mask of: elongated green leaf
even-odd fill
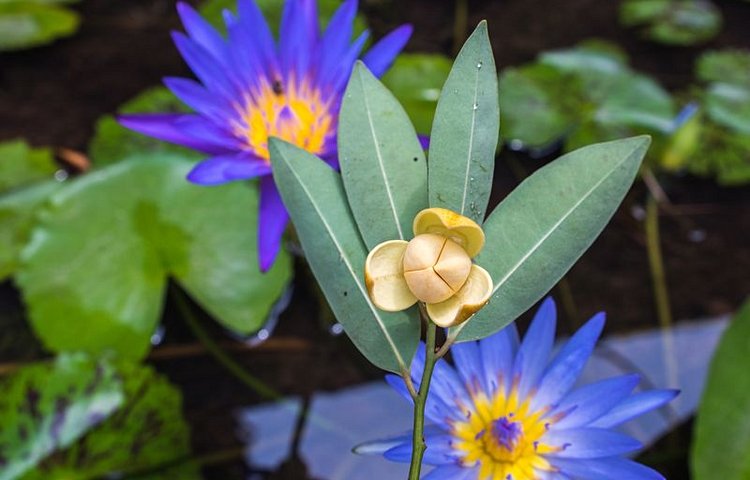
[[[420,326],[412,312],[387,313],[376,308],[369,299],[364,279],[364,267],[367,251],[362,241],[347,202],[340,176],[323,162],[312,155],[283,141],[271,138],[270,147],[274,178],[297,231],[310,266],[337,318],[360,351],[374,364],[383,369],[398,373],[404,371],[409,364],[419,342]]]
[[[750,476],[750,393],[750,376],[747,371],[750,367],[750,301],[747,301],[733,319],[731,325],[723,335],[710,368],[707,383],[699,408],[695,426],[694,441],[692,445],[691,466],[695,480],[747,480]]]
[[[424,153],[408,116],[396,99],[367,69],[362,62],[357,62],[347,88],[341,108],[338,138],[338,149],[343,181],[350,206],[365,243],[369,249],[387,240],[412,238],[412,220],[419,211],[427,207],[427,169]]]
[[[124,401],[122,384],[111,365],[105,362],[95,362],[82,355],[62,355],[52,364],[41,364],[25,367],[0,383],[0,416],[2,423],[0,430],[0,480],[9,480],[19,478],[43,459],[58,450],[67,447],[112,414]]]
[[[167,277],[174,278],[211,314],[225,326],[241,334],[253,332],[264,323],[271,308],[284,289],[290,274],[290,259],[283,251],[274,267],[264,275],[260,273],[257,261],[257,194],[255,189],[240,183],[211,188],[191,184],[184,179],[192,164],[179,157],[160,154],[132,158],[85,176],[52,195],[48,206],[42,211],[29,243],[21,255],[21,264],[16,278],[29,308],[31,324],[46,346],[54,351],[79,350],[98,353],[112,349],[127,357],[141,357],[148,351],[151,336],[160,316]]]
[[[489,41],[486,22],[482,21],[466,42],[458,55],[440,96],[432,128],[429,152],[429,192],[430,206],[450,209],[481,223],[484,218],[491,189],[495,155],[499,132],[499,113],[497,75],[492,51]]]
[[[650,137],[641,136],[586,147],[567,154],[531,175],[502,202],[490,216],[484,226],[487,239],[485,248],[476,259],[477,263],[489,271],[494,281],[494,290],[489,304],[467,322],[455,328],[452,334],[465,341],[482,338],[504,327],[540,299],[565,273],[592,243],[613,215],[632,183],[650,142]]]
[[[0,51],[29,48],[51,42],[57,38],[71,35],[77,30],[80,20],[78,14],[71,10],[54,5],[55,2],[0,2]]]

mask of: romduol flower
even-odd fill
[[[639,480],[664,479],[656,471],[622,456],[642,447],[638,441],[612,428],[660,406],[674,398],[677,392],[672,390],[652,390],[632,393],[639,381],[637,374],[615,377],[578,387],[574,386],[604,326],[604,314],[595,315],[552,356],[556,317],[554,302],[548,298],[536,314],[522,342],[514,324],[479,342],[458,343],[452,347],[453,367],[444,360],[437,362],[426,406],[426,417],[431,424],[426,428],[425,437],[427,448],[424,461],[436,467],[424,480],[558,480]],[[378,444],[388,446],[383,456],[393,461],[408,462],[411,457],[411,434]],[[425,359],[424,344],[412,363],[411,378],[418,387]],[[391,374],[386,380],[407,399],[411,399],[403,380]]]
[[[485,236],[480,226],[470,219],[449,210],[440,208],[428,208],[418,213],[413,222],[414,238],[410,241],[398,240],[386,241],[376,246],[368,255],[365,266],[365,279],[369,294],[374,304],[382,310],[397,311],[406,309],[418,302],[423,302],[432,321],[440,327],[449,327],[465,321],[486,304],[492,292],[493,282],[487,271],[471,261],[480,252],[484,244]]]
[[[268,146],[269,137],[278,137],[319,156],[332,166],[337,168],[336,141],[338,115],[343,92],[355,62],[364,48],[369,32],[363,32],[352,44],[353,24],[357,10],[357,0],[346,0],[332,17],[325,31],[320,31],[316,0],[287,0],[283,11],[278,42],[274,39],[261,11],[253,0],[238,0],[238,16],[226,11],[224,15],[228,37],[222,36],[186,3],[178,3],[178,10],[188,35],[177,32],[172,35],[176,46],[198,79],[166,78],[164,83],[176,96],[193,109],[195,113],[173,114],[128,115],[119,117],[120,123],[138,132],[203,152],[208,156],[189,173],[188,180],[199,184],[208,185],[260,177],[259,252],[261,270],[266,271],[271,266],[279,250],[281,238],[289,218],[272,178]],[[406,25],[396,29],[370,48],[361,59],[375,76],[382,76],[411,36],[411,27]]]

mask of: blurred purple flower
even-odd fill
[[[239,0],[237,16],[227,11],[224,15],[228,37],[223,37],[186,3],[178,3],[178,10],[187,33],[173,32],[174,43],[198,79],[165,78],[165,85],[196,113],[187,114],[159,114],[125,115],[118,117],[121,124],[140,133],[200,151],[209,155],[187,175],[190,181],[204,186],[260,177],[260,206],[258,236],[260,269],[264,272],[271,267],[279,251],[281,239],[289,218],[272,178],[268,148],[268,137],[279,137],[321,157],[333,167],[337,167],[336,138],[338,116],[342,95],[354,64],[362,51],[369,34],[365,31],[352,44],[353,25],[357,10],[357,0],[345,0],[333,16],[324,32],[320,31],[316,0],[286,0],[281,21],[279,39],[276,43],[261,12],[253,0]],[[411,36],[412,26],[405,25],[396,29],[373,46],[361,59],[374,74],[380,77],[388,68]]]

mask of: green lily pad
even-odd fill
[[[742,85],[750,88],[750,51],[742,50],[733,50],[712,51],[707,52],[701,55],[698,60],[696,69],[696,73],[699,79],[705,82],[720,82],[738,85]]]
[[[657,42],[670,45],[693,45],[703,43],[711,39],[720,31],[722,23],[721,11],[709,0],[626,0],[621,4],[620,15],[620,20],[623,25],[631,27],[640,27],[643,36]]]
[[[698,410],[691,455],[691,467],[695,480],[745,480],[750,478],[750,414],[750,377],[747,373],[750,366],[750,302],[746,302],[732,320],[731,324],[723,336],[710,367],[706,387]]]
[[[0,2],[0,51],[16,50],[34,47],[51,42],[58,38],[72,35],[78,28],[80,21],[78,14],[66,8],[61,7],[53,4],[66,2],[47,1],[11,0]]]
[[[50,179],[59,168],[56,164],[50,149],[46,148],[32,148],[24,140],[14,140],[0,143],[0,194],[12,189],[26,186],[39,181]]]
[[[152,152],[157,153],[174,153],[184,157],[197,160],[203,158],[201,154],[192,150],[137,133],[120,125],[112,115],[106,115],[99,119],[96,124],[94,136],[89,144],[88,153],[93,163],[98,166],[102,166],[118,162],[132,155]],[[118,110],[119,114],[162,113],[168,113],[189,112],[188,108],[165,87],[154,87],[143,92],[121,106]]]
[[[187,463],[190,453],[189,428],[182,415],[182,397],[180,391],[149,367],[130,364],[118,364],[116,373],[122,380],[124,400],[120,409],[63,452],[47,458],[22,480],[65,480],[73,478],[95,479],[126,474],[139,474],[136,478],[148,480],[195,480],[201,478],[195,464]],[[149,471],[154,473],[139,473]]]
[[[452,62],[447,56],[436,54],[415,54],[403,53],[396,58],[393,65],[382,78],[382,82],[395,96],[407,112],[417,132],[426,135],[430,133],[435,110],[441,89],[447,78],[451,68]]]
[[[240,334],[256,331],[263,323],[289,280],[291,263],[287,254],[281,253],[274,267],[266,274],[260,273],[257,261],[257,191],[247,184],[237,183],[210,188],[190,184],[184,179],[192,164],[183,158],[162,154],[135,157],[82,177],[52,196],[48,207],[41,212],[30,242],[23,253],[17,280],[29,310],[31,323],[43,343],[53,351],[79,350],[96,353],[113,350],[129,358],[140,358],[149,350],[150,338],[160,317],[167,279],[172,276],[209,313],[226,327]]]
[[[733,131],[708,120],[704,119],[697,134],[697,140],[693,151],[686,161],[687,170],[694,175],[715,177],[719,184],[730,186],[744,185],[750,182],[750,135]]]
[[[19,478],[45,458],[59,450],[68,447],[92,428],[100,424],[116,410],[124,401],[122,384],[111,365],[105,362],[94,362],[82,355],[61,355],[54,362],[27,366],[0,382],[0,415],[3,427],[0,432],[0,480],[10,480]]]

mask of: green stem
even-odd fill
[[[426,327],[426,358],[422,376],[419,387],[419,391],[414,403],[414,424],[412,442],[412,454],[410,470],[408,480],[419,480],[421,471],[422,461],[426,448],[424,437],[424,412],[428,395],[432,374],[437,359],[435,350],[436,342],[436,325],[427,318]]]
[[[193,313],[190,308],[184,293],[175,287],[173,290],[173,297],[178,308],[186,323],[194,335],[204,346],[209,353],[230,373],[249,388],[264,398],[270,400],[278,400],[284,397],[282,395],[260,380],[247,372],[244,368],[226,353],[221,348],[210,336],[205,330]]]
[[[456,0],[454,19],[453,46],[453,51],[454,55],[459,52],[467,36],[468,8],[468,0]]]
[[[663,257],[660,243],[659,220],[659,208],[658,201],[653,195],[649,195],[646,206],[645,231],[647,248],[652,285],[658,320],[663,333],[664,344],[665,364],[670,384],[674,387],[677,377],[676,366],[674,362],[674,350],[669,332],[673,323],[667,282]]]

